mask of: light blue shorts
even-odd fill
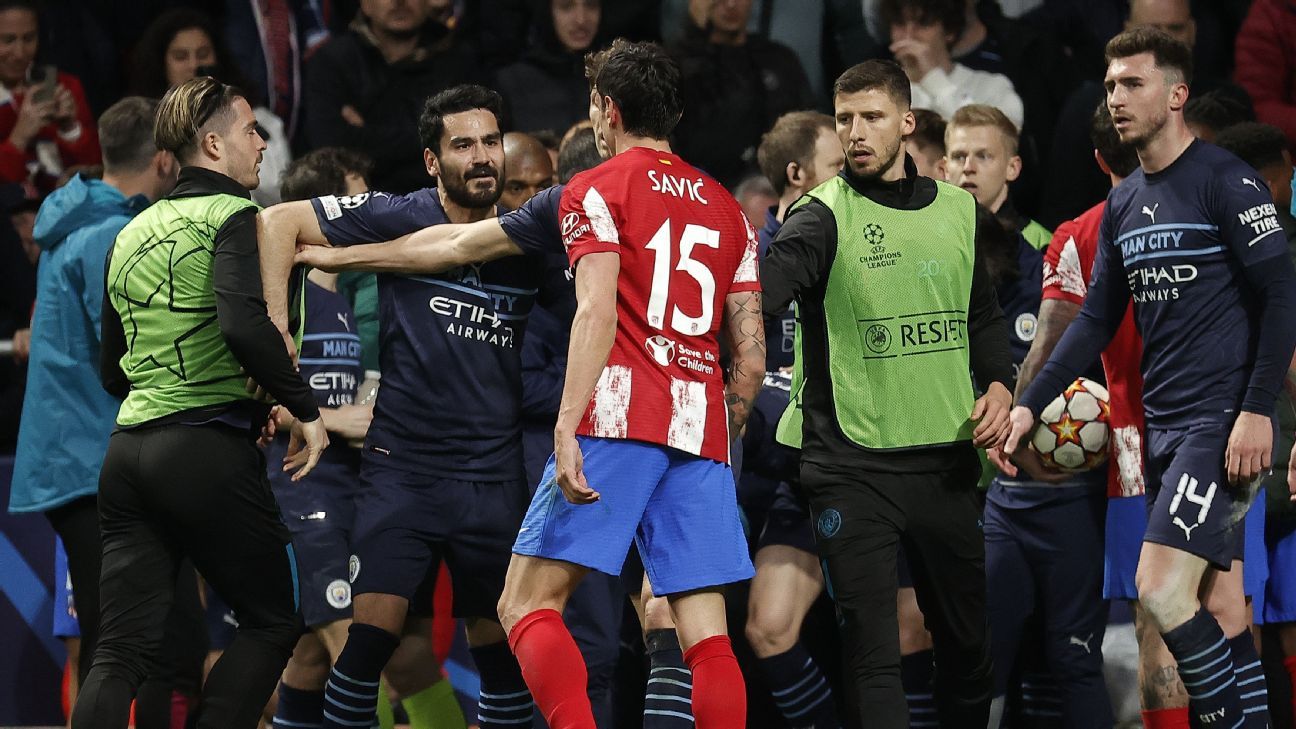
[[[576,505],[567,501],[556,481],[554,460],[551,455],[513,547],[513,553],[571,562],[612,575],[620,574],[632,540],[636,543],[655,595],[668,595],[750,579],[754,573],[740,519],[733,476],[728,465],[661,445],[638,441],[579,436],[586,482],[601,496],[594,504]]]

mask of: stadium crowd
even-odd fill
[[[1296,727],[1296,514],[1287,473],[1296,430],[1296,368],[1273,391],[1232,376],[1169,385],[1157,378],[1199,319],[1132,323],[1136,308],[1201,278],[1183,262],[1133,272],[1072,400],[1098,392],[1111,437],[1103,447],[1077,439],[1084,468],[1064,471],[1040,440],[1009,454],[1023,406],[1054,384],[1096,325],[1107,243],[1248,230],[1214,301],[1236,299],[1253,336],[1215,348],[1273,372],[1265,313],[1295,333],[1296,4],[1287,0],[0,0],[0,452],[15,454],[9,511],[47,518],[60,538],[55,631],[69,646],[69,727]],[[729,422],[666,426],[576,355],[601,311],[641,295],[656,336],[637,335],[635,356],[715,377],[725,367]],[[1254,465],[1211,465],[1235,515],[1213,535],[1215,483],[1163,489],[1181,533],[1162,539],[1150,514],[1172,470],[1156,457],[1176,403],[1276,421],[1276,438]],[[640,151],[655,192],[710,210],[704,234],[685,232],[677,270],[714,299],[602,288],[591,282],[621,239],[670,248],[670,221],[642,221],[643,193],[619,191]],[[662,519],[646,495],[631,522],[582,521],[638,476],[639,451],[599,451],[589,435],[657,443],[717,468],[686,471],[671,459],[654,499],[697,500],[697,508]],[[1195,139],[1155,168],[1133,124],[1180,125]],[[1191,586],[1160,586],[1143,560],[1171,560],[1142,542],[1204,561]],[[849,310],[843,272],[900,298]],[[1133,622],[1130,674],[1120,677],[1103,659],[1121,652],[1108,626]],[[553,522],[626,540],[557,548]],[[588,485],[568,482],[562,432],[580,439]],[[672,541],[707,532],[710,566],[694,565]],[[1169,106],[1140,118],[1139,89],[1164,80]],[[906,370],[888,350],[959,353]],[[936,259],[966,242],[965,272]],[[923,315],[913,331],[866,324]],[[450,652],[475,678],[452,686]],[[1140,229],[1108,227],[1119,204]]]

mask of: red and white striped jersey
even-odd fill
[[[560,206],[562,238],[574,267],[585,254],[613,251],[621,256],[617,298],[618,316],[616,338],[578,433],[587,436],[641,440],[656,443],[721,462],[729,461],[728,419],[717,339],[728,293],[759,290],[757,236],[735,200],[722,186],[673,154],[635,147],[574,178],[563,191]]]

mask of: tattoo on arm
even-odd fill
[[[764,380],[766,349],[762,308],[762,294],[757,291],[732,294],[726,298],[727,331],[731,350],[732,362],[725,399],[728,410],[731,439],[735,438],[747,421],[753,403]]]
[[[1039,311],[1036,332],[1029,351],[1020,368],[1015,389],[1014,400],[1020,397],[1047,361],[1068,326],[1078,315],[1080,306],[1072,302],[1055,299],[1046,299],[1041,304]]]

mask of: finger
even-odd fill
[[[978,421],[982,419],[988,406],[988,401],[983,397],[976,400],[972,411],[970,417],[973,420]]]
[[[1237,484],[1240,466],[1240,460],[1231,447],[1226,450],[1226,473],[1228,481],[1233,484]]]
[[[1003,447],[1006,454],[1011,455],[1016,451],[1024,434],[1022,429],[1017,422],[1010,419],[1010,428]]]
[[[1250,454],[1247,460],[1243,483],[1248,484],[1258,478],[1261,472],[1262,457],[1259,452]]]
[[[308,455],[306,465],[294,474],[291,480],[295,482],[299,481],[307,476],[313,469],[318,462],[323,451],[323,448],[308,448],[306,451]]]

